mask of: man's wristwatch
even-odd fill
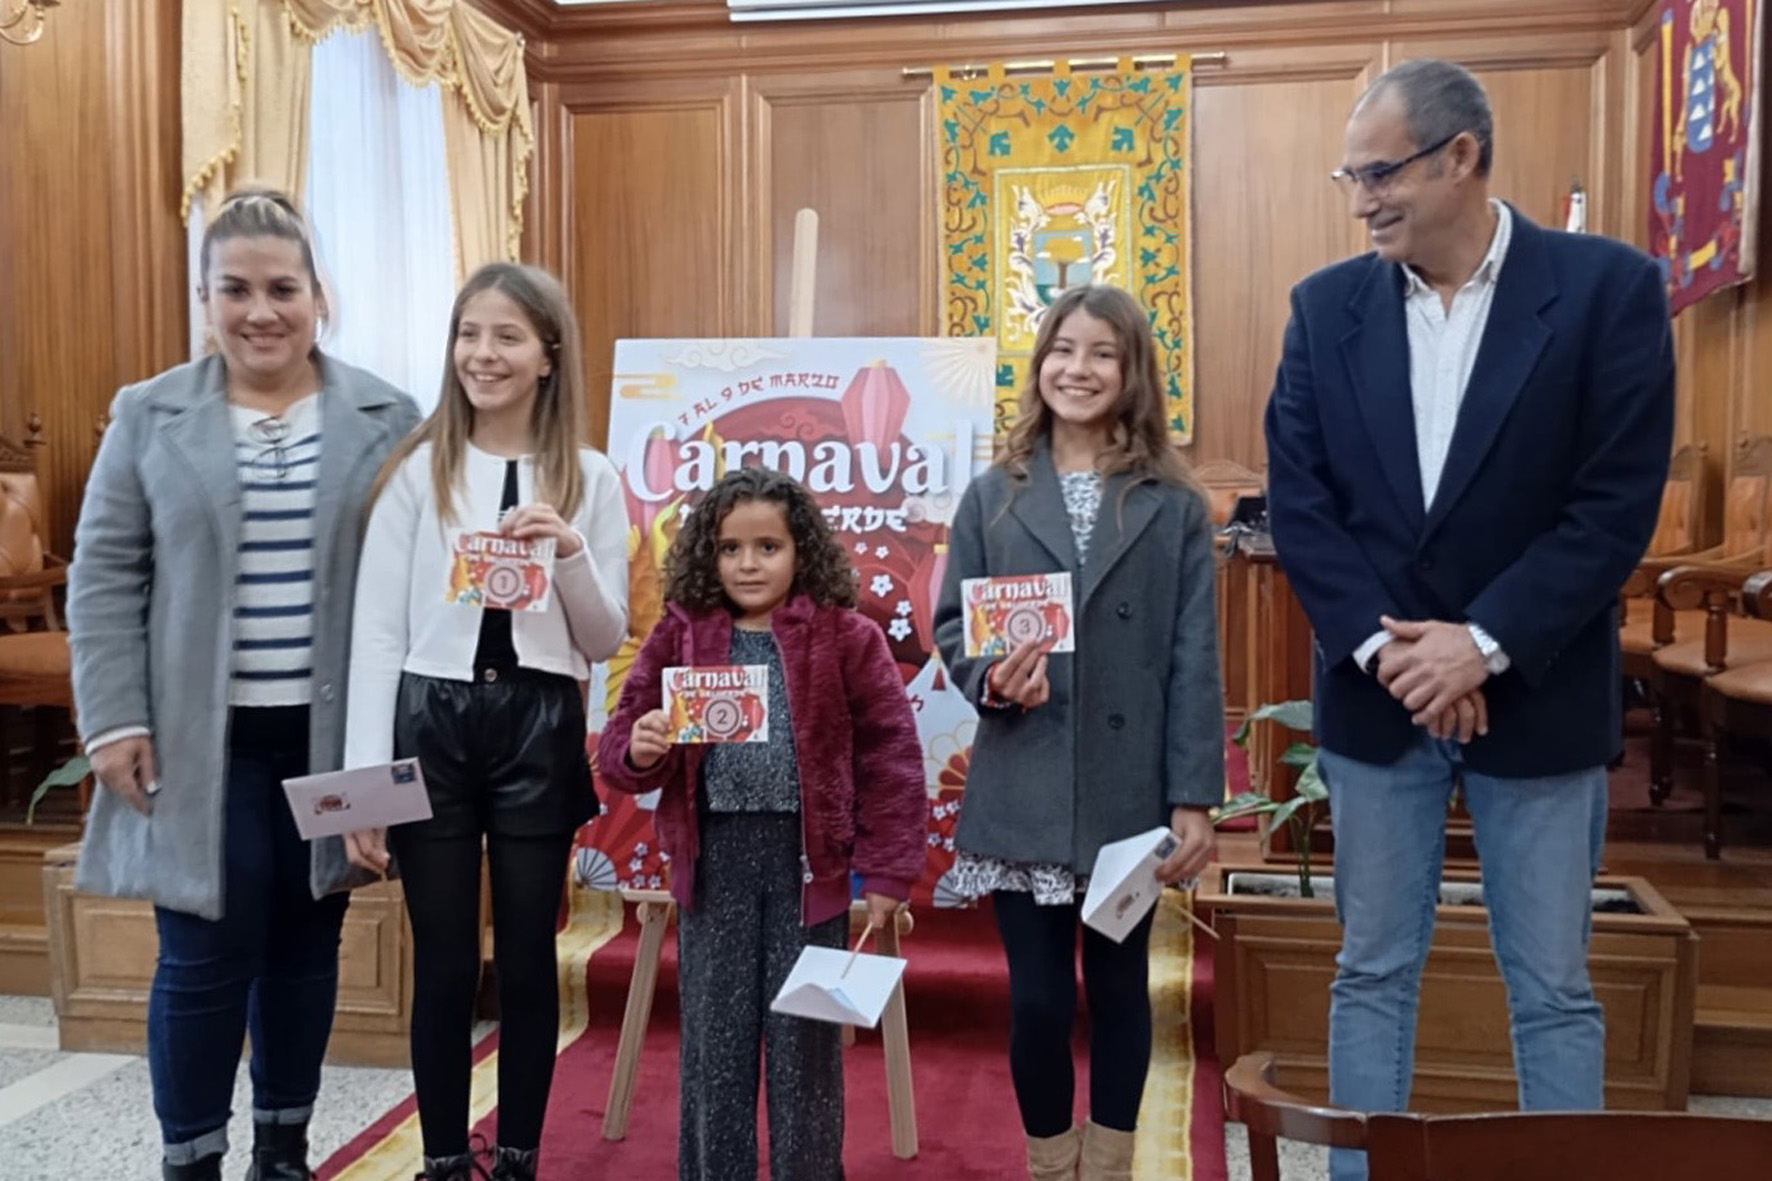
[[[1496,657],[1500,650],[1500,644],[1483,629],[1475,624],[1467,623],[1467,629],[1487,669],[1493,674],[1495,670]]]

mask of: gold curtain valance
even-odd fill
[[[375,27],[397,73],[413,86],[439,84],[445,91],[445,126],[458,201],[464,182],[488,186],[497,198],[481,216],[460,218],[458,251],[470,268],[489,257],[518,257],[533,138],[521,37],[460,0],[187,0],[183,8],[184,188],[180,215],[188,218],[192,201],[200,194],[216,200],[234,180],[251,177],[299,191],[306,144],[305,127],[311,45],[336,31]],[[470,125],[483,143],[468,145]],[[464,164],[458,151],[475,157]]]

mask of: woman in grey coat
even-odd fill
[[[340,766],[348,644],[364,498],[387,453],[418,419],[413,401],[386,383],[318,352],[315,331],[325,311],[309,238],[296,206],[282,193],[253,190],[234,194],[217,210],[202,243],[200,289],[217,352],[120,391],[88,484],[76,538],[67,609],[79,730],[100,784],[78,862],[77,883],[83,890],[154,901],[160,947],[148,1010],[148,1054],[167,1179],[219,1179],[242,1040],[251,1033],[255,1140],[250,1181],[306,1181],[306,1131],[336,1001],[338,940],[348,894],[316,895],[309,881],[313,854],[296,832],[280,781]]]
[[[1095,286],[1068,290],[1050,306],[1038,334],[1019,415],[996,467],[967,487],[952,527],[949,562],[935,617],[937,644],[955,682],[981,708],[956,843],[959,853],[950,881],[962,895],[990,894],[1011,975],[1011,1067],[1034,1178],[1129,1179],[1136,1122],[1151,1051],[1148,963],[1149,915],[1120,944],[1091,929],[1082,930],[1082,962],[1090,1016],[1090,1116],[1081,1131],[1073,1127],[1072,1046],[1080,901],[1100,846],[1167,824],[1177,844],[1157,875],[1170,883],[1199,873],[1215,848],[1208,808],[1224,795],[1223,700],[1217,652],[1212,540],[1204,504],[1170,440],[1148,317],[1124,290]],[[966,578],[1070,572],[1073,589],[1074,652],[1049,653],[1053,637],[1026,642],[1003,658],[966,657],[961,585]]]

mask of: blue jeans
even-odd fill
[[[1607,791],[1603,767],[1537,779],[1498,779],[1464,768],[1458,743],[1435,740],[1425,732],[1395,764],[1377,767],[1321,751],[1318,766],[1329,789],[1335,845],[1335,894],[1344,939],[1331,992],[1329,1067],[1332,1104],[1368,1111],[1405,1111],[1410,1098],[1420,981],[1431,938],[1445,846],[1444,833],[1454,776],[1460,776],[1473,823],[1494,952],[1507,990],[1520,1107],[1529,1110],[1589,1110],[1603,1107],[1604,1025],[1587,973],[1591,883],[1598,870],[1606,823]],[[1330,1154],[1334,1181],[1364,1181],[1365,1153],[1338,1149]]]
[[[159,955],[148,1007],[148,1053],[154,1101],[168,1162],[181,1165],[226,1151],[234,1082],[245,1037],[250,1029],[255,1120],[268,1123],[305,1123],[312,1111],[335,1007],[340,933],[349,895],[313,900],[309,889],[309,847],[297,834],[280,781],[308,773],[307,709],[287,708],[234,709],[226,787],[224,916],[215,922],[157,906]]]

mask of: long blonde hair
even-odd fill
[[[1039,441],[1050,436],[1052,412],[1039,393],[1040,370],[1052,350],[1062,323],[1079,309],[1107,323],[1114,333],[1121,367],[1122,386],[1108,445],[1096,465],[1103,476],[1127,472],[1190,488],[1198,488],[1186,461],[1170,438],[1163,390],[1149,319],[1131,295],[1115,286],[1091,285],[1067,290],[1051,304],[1039,329],[1020,398],[1018,416],[1009,429],[999,463],[1020,481],[1027,480],[1029,462]]]
[[[534,266],[497,262],[481,267],[463,284],[452,309],[442,386],[437,406],[412,434],[395,447],[376,479],[368,503],[372,507],[391,476],[418,447],[430,442],[433,492],[440,520],[453,523],[455,493],[461,486],[462,459],[474,428],[474,409],[456,371],[454,352],[464,307],[471,298],[487,290],[500,290],[521,308],[541,342],[551,363],[550,372],[539,381],[531,425],[538,499],[549,503],[569,522],[579,510],[585,493],[579,450],[583,441],[584,369],[580,331],[564,288],[551,274]]]

